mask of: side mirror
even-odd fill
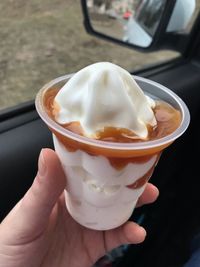
[[[84,16],[84,24],[87,32],[100,38],[133,48],[140,51],[147,52],[163,49],[169,49],[181,52],[183,52],[188,39],[187,36],[186,29],[191,19],[196,7],[196,0],[132,0],[127,1],[119,0],[82,0],[82,8]]]

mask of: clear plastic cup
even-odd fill
[[[67,183],[65,194],[66,205],[69,212],[76,221],[85,227],[97,230],[106,230],[115,228],[121,225],[129,219],[136,205],[138,199],[143,192],[147,183],[151,176],[160,156],[161,152],[180,136],[182,135],[189,125],[190,117],[188,109],[184,102],[173,92],[160,84],[144,78],[133,76],[137,83],[145,93],[155,99],[160,99],[166,101],[181,112],[182,116],[182,121],[179,127],[171,134],[156,140],[133,143],[118,143],[96,140],[81,136],[70,131],[57,124],[47,113],[44,106],[43,98],[47,90],[54,88],[60,89],[73,75],[67,75],[58,78],[45,85],[38,93],[36,99],[36,108],[41,118],[45,122],[52,132],[55,149],[59,157],[66,175]]]

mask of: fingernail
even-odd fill
[[[138,234],[138,238],[136,242],[134,243],[139,244],[143,242],[144,242],[145,238],[146,240],[146,234],[147,236],[146,230],[142,227],[140,226],[138,230],[140,231],[136,234]]]
[[[44,176],[46,172],[47,169],[44,157],[43,150],[44,149],[42,149],[39,156],[38,165],[38,172],[39,176]]]
[[[140,230],[144,233],[145,237],[147,233],[146,232],[145,228],[141,226],[140,225]]]

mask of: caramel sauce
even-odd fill
[[[154,112],[157,122],[157,126],[154,130],[150,132],[149,139],[152,140],[158,139],[168,135],[172,133],[178,128],[181,123],[182,118],[179,110],[177,110],[167,103],[162,101],[161,103],[161,101],[156,104],[154,111]]]
[[[79,135],[84,136],[84,132],[82,126],[81,127],[80,122],[76,121],[68,123],[62,125],[62,127],[66,128],[66,129]]]
[[[125,128],[106,127],[102,130],[102,131],[98,131],[96,134],[96,139],[104,141],[115,142],[119,142],[124,143],[137,141],[139,137],[130,130]]]
[[[157,122],[157,126],[153,129],[152,127],[148,127],[149,132],[148,139],[142,140],[131,131],[129,129],[110,127],[106,127],[101,131],[97,132],[95,139],[107,142],[109,141],[112,142],[131,143],[140,142],[151,140],[155,140],[163,137],[173,132],[180,125],[181,121],[181,113],[170,105],[165,102],[158,101],[154,110],[153,109]],[[78,149],[82,150],[91,155],[97,156],[100,155],[107,157],[113,167],[117,169],[121,169],[125,167],[128,163],[143,163],[151,159],[155,155],[160,156],[162,150],[166,147],[170,145],[170,143],[162,145],[148,149],[138,150],[132,150],[114,149],[103,147],[98,147],[94,145],[87,144],[80,141],[75,140],[63,135],[52,128],[51,130],[56,136],[62,144],[66,147],[68,151],[73,152],[77,151]],[[49,116],[54,120],[56,115],[59,111],[59,106],[55,103],[54,99],[59,90],[58,88],[50,88],[44,95],[43,100],[46,111]],[[79,122],[75,121],[64,125],[60,125],[68,130],[80,135],[84,137],[84,132]],[[144,176],[140,178],[135,185],[137,189],[142,184],[146,182],[149,172]]]
[[[43,102],[45,107],[46,113],[47,111],[48,116],[55,120],[56,112],[56,110],[58,114],[59,110],[59,109],[57,104],[55,103],[54,99],[59,90],[58,88],[52,88],[48,90],[48,93],[45,93],[43,96]]]
[[[128,187],[130,189],[138,189],[145,185],[147,183],[151,176],[154,170],[154,165],[146,174],[137,180],[132,184],[125,186]]]
[[[106,127],[104,129],[97,132],[95,139],[103,141],[126,143],[141,142],[145,141],[158,139],[170,134],[177,129],[181,122],[181,113],[177,110],[167,103],[162,101],[157,101],[156,106],[153,111],[157,121],[157,126],[154,128],[148,126],[148,130],[149,134],[147,139],[143,140],[138,137],[134,132],[126,128]],[[51,118],[55,120],[55,115],[59,112],[59,108],[58,104],[53,100],[60,89],[55,88],[51,88],[44,96],[44,103],[47,113]],[[74,121],[69,123],[63,124],[59,124],[64,128],[79,135],[84,136],[84,131],[82,127],[78,121]]]
[[[124,168],[124,167],[130,163],[137,163],[141,164],[149,161],[154,155],[148,155],[146,156],[135,157],[129,158],[120,158],[108,157],[110,164],[116,169],[120,170]]]

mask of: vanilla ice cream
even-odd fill
[[[189,120],[189,113],[180,100],[173,92],[154,82],[140,77],[134,77],[140,85],[142,90],[129,73],[120,67],[110,63],[103,62],[91,65],[81,70],[74,75],[66,75],[55,80],[46,85],[37,96],[36,105],[39,114],[49,127],[52,132],[55,149],[60,159],[67,180],[65,194],[66,205],[69,212],[76,221],[85,227],[97,230],[106,230],[118,227],[127,221],[131,215],[159,159],[162,150],[173,142],[187,127]],[[116,139],[115,142],[98,138],[98,133],[106,128],[112,127],[116,129],[127,129],[137,135],[137,140],[132,140],[128,143]],[[179,110],[160,105],[164,108],[159,110],[159,101],[151,99],[148,94],[155,95],[156,99],[163,98],[174,104]],[[74,122],[76,126],[78,121],[84,131],[80,133],[67,128]],[[186,122],[178,132],[176,130],[179,126],[183,118],[186,118]],[[183,105],[184,111],[180,112]],[[164,119],[169,119],[168,124]],[[154,140],[155,134],[158,139]]]
[[[56,151],[58,154],[67,178],[67,186],[65,192],[66,205],[71,216],[78,222],[85,227],[100,230],[106,230],[115,228],[122,224],[129,219],[140,195],[141,195],[145,188],[146,183],[152,174],[155,165],[159,157],[157,154],[150,156],[143,162],[135,162],[127,164],[124,168],[118,169],[114,168],[106,157],[102,156],[93,156],[80,150],[73,152],[68,151],[62,143],[61,144],[54,134],[53,138]],[[146,174],[149,173],[145,180],[141,186],[134,188],[131,187],[135,182]]]
[[[54,101],[55,109],[55,119],[58,123],[63,124],[76,121],[79,121],[84,131],[84,135],[88,137],[95,138],[95,134],[107,127],[125,128],[130,130],[141,139],[146,139],[148,136],[148,126],[156,127],[156,120],[152,109],[155,105],[154,101],[149,97],[145,96],[143,92],[129,73],[120,67],[111,63],[105,62],[100,62],[86,67],[79,71],[63,86],[56,96]]]
[[[131,130],[140,139],[146,139],[148,136],[148,126],[154,127],[157,123],[152,109],[155,105],[154,100],[144,94],[133,78],[127,71],[116,65],[106,62],[100,62],[84,68],[71,77],[67,83],[61,88],[55,97],[54,102],[54,118],[60,124],[65,124],[73,122],[79,122],[83,129],[85,137],[95,138],[97,133],[107,127],[123,128]],[[144,190],[147,181],[151,176],[154,166],[158,159],[158,154],[151,155],[145,160],[141,162],[132,162],[119,169],[114,167],[111,163],[108,158],[100,155],[91,155],[82,150],[70,151],[54,136],[54,142],[55,148],[61,159],[62,165],[67,177],[67,187],[65,192],[66,204],[69,211],[73,218],[84,226],[95,229],[104,230],[114,228],[125,222],[130,216],[138,198]],[[148,176],[139,188],[130,187],[139,179],[148,173]]]

